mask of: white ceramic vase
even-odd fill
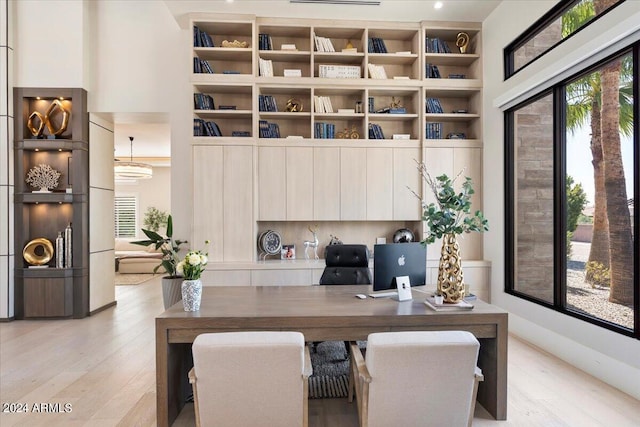
[[[202,284],[200,278],[195,280],[184,280],[182,283],[182,299],[185,311],[198,311],[200,308],[201,299],[202,295]]]

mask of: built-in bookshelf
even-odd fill
[[[401,22],[267,18],[237,15],[193,15],[191,25],[209,34],[214,46],[192,46],[194,61],[206,60],[214,73],[191,73],[194,96],[193,118],[217,123],[222,136],[193,136],[196,181],[220,182],[196,203],[203,208],[230,205],[231,183],[227,171],[256,198],[233,198],[234,212],[217,212],[214,223],[202,216],[194,217],[194,232],[222,236],[222,241],[234,243],[211,261],[256,261],[255,237],[266,226],[281,228],[285,235],[322,221],[349,221],[359,242],[372,230],[370,221],[386,223],[388,239],[400,224],[421,231],[420,202],[405,187],[423,191],[413,163],[420,159],[454,174],[454,168],[468,164],[480,200],[481,196],[481,135],[482,79],[480,24],[461,22]],[[223,40],[252,41],[248,47],[220,47]],[[212,97],[215,108],[198,108],[196,97]],[[465,54],[456,43],[461,32],[468,36]],[[469,238],[477,253],[481,253],[481,239]],[[427,99],[437,99],[438,108],[427,111]],[[427,64],[437,70],[439,78],[427,76]]]

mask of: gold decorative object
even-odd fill
[[[465,294],[464,277],[462,269],[459,245],[455,234],[451,233],[443,235],[441,254],[438,272],[437,289],[437,293],[443,296],[445,302],[452,303],[456,303],[462,300]]]
[[[45,117],[37,111],[33,111],[30,115],[28,119],[27,126],[30,131],[34,137],[40,137],[45,126]],[[39,122],[37,128],[34,124],[34,122],[37,118]]]
[[[29,117],[27,123],[28,128],[34,137],[41,137],[45,126],[45,124],[51,136],[60,136],[67,129],[70,116],[70,113],[65,109],[60,101],[56,99],[52,101],[44,115],[37,111],[32,112]],[[55,120],[57,115],[61,114],[62,118],[59,120]],[[54,121],[59,122],[57,129]],[[36,127],[36,118],[38,122]]]
[[[354,46],[350,40],[349,39],[345,47],[347,49],[353,49],[354,47]]]
[[[227,40],[223,40],[221,46],[227,48],[246,48],[247,46],[247,42],[245,41],[240,42],[242,41],[235,40],[231,42]]]
[[[36,238],[27,243],[23,250],[23,257],[28,264],[36,266],[46,265],[51,259],[53,255],[53,246],[52,242],[45,238]]]
[[[336,136],[339,139],[357,139],[361,138],[355,126],[351,126],[353,127],[350,129],[346,128],[342,131],[337,133]]]
[[[56,98],[50,105],[46,112],[45,117],[45,122],[50,134],[57,136],[62,134],[67,128],[70,114],[63,106],[61,102]],[[53,120],[56,115],[62,113],[62,118],[58,128],[56,129]]]
[[[299,112],[303,111],[303,106],[302,102],[298,99],[294,98],[292,98],[287,101],[286,107],[286,111],[289,112]]]
[[[393,109],[401,108],[402,106],[402,101],[403,100],[399,99],[397,101],[395,97],[392,97],[392,101],[390,105],[390,108]]]
[[[470,39],[468,34],[464,32],[461,32],[457,34],[456,45],[459,49],[461,54],[462,53],[466,53],[467,49]]]

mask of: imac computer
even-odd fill
[[[426,246],[419,242],[412,243],[376,244],[374,247],[374,277],[373,292],[394,289],[396,289],[395,277],[402,276],[409,276],[411,286],[423,286],[426,282]]]

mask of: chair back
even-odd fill
[[[475,371],[478,355],[479,343],[472,333],[461,331],[417,331],[409,332],[375,333],[368,336],[367,348],[365,358],[366,366],[371,376],[368,405],[368,426],[444,426],[451,427],[468,425],[470,409],[474,398]]]
[[[307,395],[302,388],[306,383],[304,377],[304,336],[297,332],[264,332],[251,332],[209,333],[197,336],[192,346],[195,376],[196,417],[202,426],[304,426],[304,412],[303,401]]]
[[[328,245],[325,249],[325,258],[326,266],[318,284],[323,285],[339,285],[372,284],[371,274],[369,267],[369,251],[367,246],[363,244],[339,244],[335,245]]]

